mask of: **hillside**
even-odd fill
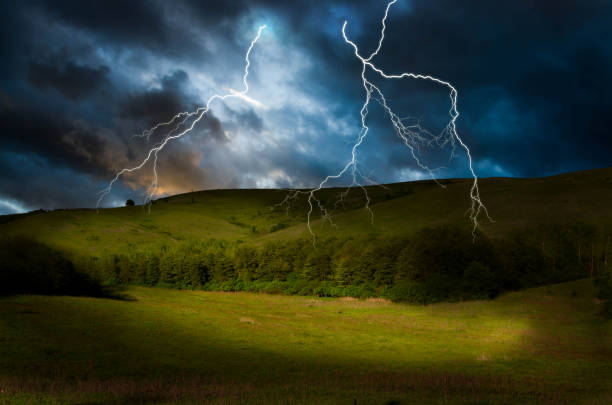
[[[303,198],[293,202],[290,208],[276,206],[288,193],[283,190],[209,190],[178,195],[157,200],[150,210],[141,206],[94,210],[57,210],[10,217],[0,223],[0,235],[7,236],[21,235],[63,250],[76,251],[89,255],[121,251],[127,246],[131,249],[143,249],[152,244],[179,244],[184,241],[210,238],[259,243],[269,240],[284,240],[310,236],[306,227],[306,206]],[[612,167],[535,179],[490,178],[480,180],[481,195],[494,222],[480,217],[482,231],[489,236],[502,237],[513,230],[537,227],[541,225],[582,223],[608,227],[612,225]],[[445,189],[431,181],[410,182],[368,187],[375,219],[372,225],[368,212],[363,209],[364,200],[361,189],[352,189],[343,204],[334,205],[343,189],[326,189],[318,195],[331,209],[335,226],[321,220],[318,211],[313,214],[312,228],[319,237],[373,234],[386,235],[409,235],[423,227],[450,224],[466,227],[470,225],[465,213],[469,206],[468,193],[470,181],[466,179],[442,180]]]
[[[482,234],[473,242],[467,217],[469,180],[442,180],[445,188],[428,181],[369,187],[375,224],[364,209],[361,190],[351,190],[332,213],[335,226],[319,219],[312,222],[318,241],[315,249],[305,224],[306,209],[303,197],[287,207],[275,206],[288,194],[282,190],[215,190],[178,195],[156,201],[150,211],[143,206],[96,210],[60,210],[5,217],[0,222],[0,279],[0,403],[246,403],[471,404],[480,403],[607,404],[612,400],[612,321],[612,281],[609,260],[612,225],[612,168],[535,179],[483,179],[480,191],[495,222],[482,221]],[[319,198],[332,207],[342,189],[324,189]]]

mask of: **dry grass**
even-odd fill
[[[561,389],[547,390],[542,380],[535,378],[513,378],[506,376],[477,376],[465,374],[432,374],[428,373],[408,374],[371,373],[356,376],[338,373],[325,379],[315,378],[297,381],[280,381],[273,385],[265,385],[249,382],[208,379],[190,376],[181,376],[142,380],[125,378],[95,379],[75,379],[69,376],[57,376],[51,380],[42,378],[22,378],[6,377],[0,378],[0,399],[10,404],[9,398],[19,399],[20,394],[31,400],[25,402],[36,403],[40,400],[52,398],[59,403],[73,403],[93,401],[131,403],[187,403],[210,404],[262,403],[311,404],[316,396],[316,403],[339,403],[339,398],[325,398],[321,393],[332,393],[340,386],[346,390],[346,403],[353,399],[360,403],[385,403],[384,401],[407,404],[428,403],[471,403],[592,404],[609,404],[612,396],[608,394],[582,400],[576,397],[576,393]]]

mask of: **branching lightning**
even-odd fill
[[[367,124],[368,110],[371,100],[376,101],[382,107],[389,118],[394,130],[409,150],[418,167],[429,173],[434,180],[433,170],[426,166],[419,158],[418,151],[420,147],[434,145],[442,147],[446,145],[451,145],[451,160],[457,144],[465,151],[468,161],[469,171],[473,179],[469,194],[470,200],[469,217],[473,225],[473,236],[479,226],[478,217],[482,212],[489,218],[487,210],[480,197],[478,179],[473,167],[471,153],[469,148],[457,133],[456,124],[459,114],[457,107],[458,90],[449,82],[429,75],[411,73],[389,74],[374,64],[373,60],[378,54],[382,47],[385,36],[386,22],[390,8],[398,0],[392,0],[387,4],[384,16],[381,21],[381,29],[378,44],[375,50],[366,57],[362,56],[356,43],[349,39],[347,35],[347,20],[342,26],[342,35],[345,42],[352,47],[354,54],[362,64],[361,79],[365,94],[365,100],[360,110],[361,128],[351,150],[351,158],[338,173],[329,175],[322,180],[317,187],[310,190],[295,190],[289,193],[279,205],[288,204],[302,194],[306,194],[309,208],[307,225],[315,243],[316,236],[311,227],[311,217],[316,205],[325,220],[332,224],[332,220],[327,210],[315,194],[321,190],[332,180],[337,179],[348,173],[352,175],[352,182],[345,192],[340,194],[340,200],[345,197],[352,186],[360,187],[363,191],[366,200],[365,207],[369,212],[372,222],[374,218],[370,205],[371,200],[363,183],[372,181],[361,174],[358,168],[357,151],[365,139],[370,129]],[[433,134],[422,127],[419,122],[413,122],[396,114],[388,105],[384,93],[365,76],[369,72],[373,72],[383,79],[396,80],[408,78],[433,82],[448,88],[451,105],[449,110],[450,120],[440,134]]]
[[[153,180],[148,189],[146,202],[150,202],[158,189],[158,178],[157,167],[158,155],[170,141],[180,138],[192,131],[196,125],[208,112],[213,101],[218,100],[223,100],[231,98],[237,98],[253,104],[258,104],[259,102],[247,96],[249,86],[247,81],[249,72],[250,62],[250,55],[254,46],[261,36],[262,32],[267,26],[263,25],[258,28],[257,34],[251,42],[249,47],[245,55],[245,65],[243,77],[243,91],[237,91],[229,88],[226,94],[215,94],[211,96],[203,107],[199,107],[195,111],[189,112],[180,112],[173,116],[169,121],[156,124],[153,127],[133,136],[148,139],[159,129],[165,127],[173,126],[173,128],[164,136],[162,140],[149,150],[144,160],[139,164],[133,167],[120,170],[110,182],[108,186],[100,192],[96,207],[99,208],[101,202],[111,191],[113,185],[120,177],[127,173],[131,173],[139,170],[152,160],[153,176]]]
[[[307,226],[315,244],[316,236],[311,225],[311,219],[316,207],[324,219],[334,226],[331,216],[317,194],[333,180],[338,179],[347,174],[351,174],[352,182],[340,196],[338,203],[342,203],[352,186],[358,187],[363,191],[365,199],[364,208],[368,210],[372,223],[374,218],[370,205],[371,201],[364,183],[377,184],[360,172],[357,156],[357,151],[366,138],[370,130],[367,123],[370,102],[374,101],[382,107],[392,126],[394,131],[408,149],[417,166],[428,173],[435,182],[434,169],[429,168],[419,157],[420,148],[434,145],[440,147],[451,146],[450,160],[452,159],[458,146],[465,151],[468,162],[468,168],[473,180],[469,191],[470,205],[468,212],[474,235],[479,226],[478,218],[483,213],[490,219],[487,210],[480,197],[477,176],[474,169],[470,149],[457,132],[456,123],[459,116],[457,105],[458,90],[449,82],[430,75],[407,72],[391,75],[373,63],[374,58],[379,54],[385,38],[386,24],[390,8],[398,0],[391,0],[387,5],[381,23],[380,35],[376,49],[366,57],[362,56],[357,44],[348,37],[347,32],[348,21],[344,21],[341,31],[345,43],[351,47],[355,56],[361,62],[361,81],[365,94],[364,101],[360,110],[361,127],[351,149],[351,158],[338,173],[326,176],[315,188],[308,190],[293,190],[278,205],[288,205],[300,195],[306,195],[308,205]],[[368,73],[377,75],[382,80],[398,80],[408,78],[426,81],[448,88],[451,105],[448,111],[450,118],[443,130],[438,134],[434,134],[421,126],[420,122],[402,117],[391,109],[382,90],[366,77]],[[162,122],[132,137],[151,139],[152,135],[162,128],[170,128],[161,141],[151,148],[141,163],[133,167],[120,170],[101,193],[96,206],[110,193],[113,185],[122,175],[138,171],[152,161],[153,179],[148,189],[146,202],[150,203],[158,188],[157,162],[159,153],[171,141],[179,138],[192,131],[195,126],[208,112],[213,101],[237,98],[260,107],[266,106],[246,95],[249,89],[248,78],[251,52],[266,26],[262,24],[259,28],[246,53],[243,80],[244,87],[242,91],[227,89],[227,93],[212,95],[204,105],[191,112],[179,112],[166,122]]]

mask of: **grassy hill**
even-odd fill
[[[585,280],[510,293],[494,300],[420,306],[393,304],[383,300],[328,299],[243,293],[218,293],[133,287],[125,292],[130,299],[117,300],[77,297],[14,296],[0,299],[0,403],[131,403],[354,404],[418,404],[507,404],[511,403],[582,404],[612,404],[612,321],[599,317],[600,303],[594,299],[592,282]]]
[[[291,206],[277,206],[288,193],[283,190],[209,190],[178,195],[157,200],[150,210],[141,206],[94,210],[61,210],[6,217],[0,224],[0,236],[22,235],[57,248],[93,255],[124,250],[145,249],[150,245],[179,244],[185,241],[211,238],[258,243],[310,236],[305,225],[306,207],[304,198],[294,201]],[[489,236],[501,237],[516,229],[532,228],[540,225],[581,223],[612,227],[612,168],[607,168],[532,179],[491,178],[480,180],[481,195],[494,222],[481,217],[482,231]],[[318,195],[330,210],[336,227],[321,219],[318,211],[313,214],[312,228],[319,237],[373,234],[384,235],[409,235],[424,227],[447,224],[470,227],[466,212],[469,206],[468,192],[471,181],[465,179],[443,180],[444,188],[429,180],[368,187],[374,215],[374,224],[363,207],[365,201],[361,189],[352,189],[343,204],[334,205],[343,189],[326,189]]]
[[[158,200],[149,210],[141,206],[96,210],[61,210],[0,217],[0,261],[0,295],[19,293],[82,294],[90,297],[15,295],[0,298],[0,403],[236,403],[479,404],[538,403],[561,404],[605,404],[612,403],[612,322],[601,317],[607,311],[612,315],[609,251],[612,230],[612,168],[534,179],[482,179],[480,191],[494,222],[481,218],[483,236],[473,244],[467,215],[469,180],[444,180],[445,189],[430,181],[368,187],[375,224],[363,208],[363,192],[355,188],[336,206],[341,189],[325,189],[318,196],[331,210],[335,226],[315,217],[312,224],[319,242],[314,250],[305,223],[305,199],[297,199],[289,206],[276,206],[288,193],[282,190],[215,190],[184,194]],[[416,305],[395,304],[380,298],[358,299],[345,297],[385,297],[412,302],[457,301],[496,296],[494,300]],[[119,299],[93,298],[104,295],[98,282],[113,283],[128,284]],[[582,280],[507,293],[503,292],[563,280],[574,280],[591,275],[597,282]],[[209,292],[199,289],[277,292],[310,296]],[[184,290],[141,287],[134,284],[176,287]],[[317,298],[313,295],[345,296],[341,298]]]

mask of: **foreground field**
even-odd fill
[[[129,289],[124,299],[28,296],[15,296],[0,299],[0,402],[13,403],[181,402],[222,403],[343,403],[347,404],[422,403],[612,403],[612,321],[601,319],[590,281],[586,280],[508,294],[492,301],[412,306],[393,304],[380,300],[327,299],[235,293],[218,293],[142,288]]]

